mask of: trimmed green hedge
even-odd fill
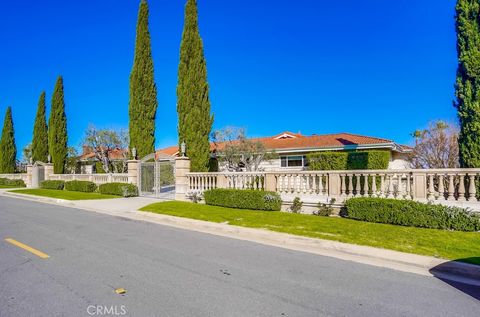
[[[0,178],[0,185],[16,187],[26,187],[26,185],[24,181],[20,179],[14,179]]]
[[[364,221],[417,227],[439,229],[445,229],[463,231],[480,231],[480,214],[474,213],[462,208],[439,205],[428,203],[429,204],[412,201],[378,198],[353,198],[346,201],[346,217]]]
[[[134,197],[138,196],[138,187],[132,184],[122,183],[107,183],[99,186],[98,189],[101,194],[114,195],[126,197]]]
[[[280,196],[274,192],[254,190],[221,189],[214,189],[203,192],[204,199],[207,205],[213,205],[233,208],[257,210],[280,211],[282,202]]]
[[[390,158],[390,152],[388,151],[373,150],[373,151],[343,152],[322,152],[312,153],[307,155],[310,170],[350,170],[367,169],[371,170],[380,169],[387,169]]]
[[[62,190],[64,189],[65,181],[61,180],[45,180],[40,183],[40,188],[47,189]]]
[[[90,192],[95,192],[97,188],[96,184],[92,182],[88,181],[81,181],[76,180],[72,181],[69,181],[65,182],[64,189],[69,191]]]

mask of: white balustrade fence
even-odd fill
[[[74,180],[85,181],[90,181],[98,185],[109,183],[113,182],[128,183],[128,174],[122,173],[117,173],[115,174],[52,174],[49,176],[49,180],[59,180],[70,181]]]
[[[422,201],[447,202],[468,202],[471,208],[473,203],[479,206],[475,209],[480,209],[480,203],[477,197],[477,186],[480,186],[480,169],[428,169],[418,170],[413,169],[409,170],[359,170],[337,171],[313,171],[291,172],[287,171],[271,172],[206,173],[187,173],[189,192],[202,192],[206,190],[217,188],[228,188],[276,191],[284,197],[296,196],[310,198],[318,198],[318,201],[332,198],[341,203],[352,197],[379,197]]]

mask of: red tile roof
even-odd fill
[[[345,133],[318,135],[305,136],[299,133],[293,133],[286,131],[271,137],[251,138],[252,141],[262,143],[267,149],[280,151],[289,149],[293,150],[324,149],[342,149],[346,147],[365,146],[383,147],[400,151],[408,151],[412,149],[410,147],[396,144],[392,140],[374,137]],[[178,154],[178,145],[166,148],[156,151],[173,156]],[[216,147],[214,143],[210,143],[212,152]],[[220,148],[224,145],[222,143],[217,144],[217,148]]]

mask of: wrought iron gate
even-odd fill
[[[174,199],[175,191],[175,177],[174,162],[171,160],[155,160],[155,154],[150,154],[141,160],[139,166],[139,172],[138,182],[139,194],[142,196],[147,196],[168,199]]]

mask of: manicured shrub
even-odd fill
[[[428,228],[439,229],[445,229],[463,231],[480,231],[480,215],[462,208],[404,200],[400,200],[379,198],[353,198],[346,201],[346,216],[353,219],[361,220],[371,222]]]
[[[14,179],[0,178],[0,185],[16,187],[26,187],[26,185],[23,180],[18,179]]]
[[[348,152],[319,152],[317,153],[312,153],[307,155],[308,165],[309,170],[346,170],[347,168],[348,156]]]
[[[101,194],[113,195],[127,197],[134,197],[138,196],[138,187],[132,184],[122,183],[107,183],[99,186],[98,189]]]
[[[281,209],[281,204],[282,202],[280,197],[277,193],[273,192],[254,190],[221,189],[212,189],[204,192],[203,196],[206,204],[211,205],[243,209],[278,211]]]
[[[71,181],[65,182],[64,189],[69,191],[90,192],[94,192],[97,188],[96,184],[92,182],[88,181],[81,181],[73,180],[75,181]]]
[[[318,152],[307,155],[310,170],[357,170],[361,169],[374,170],[380,170],[387,169],[390,158],[390,152],[388,151],[373,150],[371,151],[331,152]]]
[[[333,198],[329,201],[331,202],[323,203],[319,202],[317,205],[317,210],[313,212],[313,215],[319,216],[323,216],[327,217],[332,215],[334,211],[334,209],[332,205],[336,202],[335,198]]]
[[[40,188],[46,189],[63,190],[65,185],[65,181],[61,180],[45,180],[40,183]]]

